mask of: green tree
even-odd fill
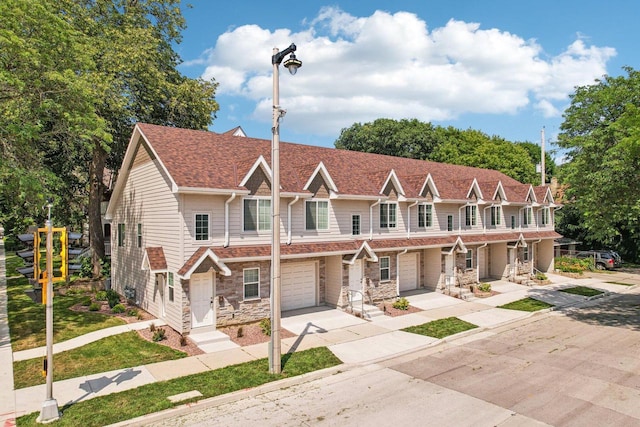
[[[432,124],[421,122],[416,119],[407,119],[397,120],[380,118],[371,123],[357,123],[348,128],[342,129],[339,137],[335,143],[335,148],[419,159],[428,159],[435,147],[441,143],[441,136]]]
[[[32,209],[44,196],[54,193],[59,199],[54,212],[66,222],[72,217],[88,219],[95,275],[99,274],[104,248],[100,207],[104,197],[103,173],[105,166],[119,168],[134,124],[142,122],[199,129],[207,129],[219,107],[214,97],[217,86],[216,82],[185,78],[176,70],[181,60],[172,47],[180,42],[185,23],[177,0],[7,0],[0,3],[0,90],[3,160],[0,178],[15,185],[17,181],[6,172],[15,167],[22,167],[33,172],[23,186],[25,200],[36,200],[24,209]],[[2,196],[0,203],[12,204],[20,202],[10,190],[8,197]],[[37,182],[45,176],[44,184]]]
[[[569,161],[563,168],[564,181],[569,185],[566,194],[567,202],[573,204],[580,214],[582,225],[588,232],[587,239],[594,244],[614,247],[630,258],[637,259],[640,240],[640,225],[638,221],[640,214],[640,73],[627,66],[625,76],[612,77],[607,76],[591,85],[579,87],[571,97],[571,105],[565,112],[558,144],[567,150]]]

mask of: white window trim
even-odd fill
[[[305,231],[319,231],[321,232],[330,230],[330,217],[331,217],[330,213],[331,205],[329,199],[311,199],[309,200],[305,200],[304,213]],[[326,228],[319,228],[317,224],[318,216],[318,202],[326,202],[327,206],[327,213],[326,224],[327,224]],[[316,209],[316,228],[308,228],[307,223],[307,209],[308,203],[315,203]]]
[[[526,247],[523,247],[523,262],[529,262],[530,255],[529,252],[530,252],[528,246],[524,246]]]
[[[174,276],[173,272],[168,272],[167,283],[168,292],[167,293],[167,297],[169,302],[174,302],[175,300],[175,291]]]
[[[434,224],[435,211],[433,203],[421,203],[418,208],[419,212],[421,207],[424,209],[423,215],[418,214],[418,226],[421,228],[433,228]],[[429,225],[427,219],[427,214],[428,210],[427,207],[431,207],[430,216],[431,220]],[[421,220],[423,221],[424,225],[421,226],[419,225]]]
[[[472,227],[477,226],[478,222],[478,209],[477,205],[474,204],[472,205],[465,206],[465,225],[468,227]]]
[[[467,249],[467,251],[465,255],[465,267],[466,271],[468,271],[473,270],[474,266],[473,261],[473,250],[471,249]],[[469,261],[471,262],[471,266],[470,267],[468,263]]]
[[[379,268],[380,274],[380,282],[382,283],[391,281],[391,271],[390,258],[389,256],[379,257],[380,263],[380,270]],[[387,280],[382,278],[382,273],[383,269],[387,270],[388,272],[388,276]],[[383,258],[387,260],[387,267],[383,268],[382,266],[382,262]]]
[[[250,267],[252,268],[247,268],[243,269],[243,301],[248,301],[259,300],[260,298],[260,267]],[[248,270],[257,270],[258,274],[257,275],[258,279],[257,281],[258,289],[257,296],[249,297],[247,297],[246,292],[246,287],[247,283],[245,281],[245,271],[247,271]],[[250,284],[254,284],[252,281]]]
[[[125,247],[126,245],[126,227],[125,223],[118,223],[117,228],[117,234],[116,238],[118,247]]]
[[[136,234],[137,232],[136,239],[136,243],[138,248],[142,248],[143,244],[143,228],[142,223],[137,223]]]
[[[446,230],[449,231],[454,231],[455,229],[454,215],[450,214],[447,215],[447,219]],[[449,227],[449,224],[451,224],[451,227]],[[451,221],[448,220],[450,219]]]
[[[266,233],[271,232],[272,225],[271,202],[271,197],[244,197],[242,203],[242,210],[241,214],[242,220],[242,233]],[[245,205],[246,201],[256,201],[256,229],[252,230],[247,230],[245,227]],[[259,222],[260,214],[260,200],[265,200],[269,201],[269,229],[260,229],[260,220]]]
[[[351,215],[351,235],[354,236],[361,236],[362,234],[362,215],[358,213],[355,213]],[[353,232],[353,228],[354,218],[357,217],[358,217],[359,227],[359,232],[358,234],[354,234]]]
[[[193,232],[194,230],[193,237],[194,241],[199,242],[207,242],[211,240],[211,218],[212,216],[210,212],[194,212],[193,217]],[[207,215],[207,239],[197,239],[197,215]]]
[[[543,207],[541,211],[541,225],[546,226],[550,224],[550,208],[548,207]]]
[[[379,215],[378,222],[380,229],[385,230],[393,230],[397,229],[398,225],[398,216],[399,208],[397,202],[382,202],[378,211]],[[382,225],[382,217],[380,214],[380,210],[383,206],[387,206],[387,225],[386,227]],[[393,226],[390,225],[389,218],[389,206],[395,206],[395,222]]]
[[[491,206],[491,225],[493,226],[497,226],[501,225],[501,221],[502,211],[500,204],[495,206]]]

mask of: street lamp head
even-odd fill
[[[285,61],[283,65],[289,70],[290,74],[295,75],[297,71],[297,69],[301,67],[302,66],[302,62],[296,58],[295,54],[291,52],[290,58]]]

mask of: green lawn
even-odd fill
[[[140,337],[137,332],[134,331],[102,339],[78,348],[60,353],[54,355],[54,381],[94,374],[115,369],[120,369],[186,357],[186,353],[147,341]],[[17,389],[46,383],[42,372],[42,358],[14,362],[14,382]]]
[[[605,282],[607,283],[619,285],[626,286],[633,286],[633,284],[620,282],[610,281]]]
[[[532,312],[549,308],[554,306],[542,301],[531,298],[525,298],[520,300],[514,301],[510,303],[502,305],[497,308],[500,308]]]
[[[83,401],[60,408],[64,415],[52,425],[57,426],[81,426],[86,427],[107,425],[163,410],[187,403],[257,386],[280,379],[297,376],[306,373],[338,365],[342,362],[324,346],[290,354],[283,355],[283,369],[280,375],[270,374],[268,359],[262,359],[166,381],[150,384],[131,390]],[[204,396],[176,403],[169,402],[168,397],[194,390],[199,391]],[[35,421],[39,413],[35,412],[17,419],[17,426],[38,426]]]
[[[599,290],[583,286],[577,286],[573,287],[564,289],[560,289],[560,291],[567,293],[584,296],[586,297],[590,297],[602,294],[605,292]]]
[[[429,322],[421,325],[413,326],[402,329],[404,331],[432,337],[440,339],[457,333],[476,328],[478,326],[454,317],[450,317]]]
[[[13,352],[42,346],[46,345],[45,305],[34,303],[24,292],[31,287],[27,279],[15,271],[15,268],[23,265],[22,260],[15,255],[8,254],[6,259],[7,273],[8,315]],[[63,296],[55,295],[54,300],[54,342],[61,342],[97,330],[113,326],[124,324],[122,319],[89,312],[76,312],[68,309],[86,299],[84,295],[71,293]]]

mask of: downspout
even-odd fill
[[[370,231],[369,240],[371,241],[373,238],[373,207],[377,206],[376,205],[380,204],[382,199],[378,199],[376,202],[370,205],[370,210],[369,214],[370,222]]]
[[[396,293],[398,297],[400,294],[399,284],[400,272],[399,262],[400,260],[400,256],[407,253],[409,249],[404,249],[404,250],[400,252],[397,254],[396,265],[396,271],[397,269],[396,276],[396,288],[397,292]]]
[[[480,283],[479,271],[479,254],[481,249],[483,249],[488,246],[488,242],[485,242],[484,244],[476,248],[476,282],[479,283]]]
[[[292,205],[296,203],[299,199],[299,196],[296,195],[293,201],[290,202],[287,207],[288,210],[287,215],[288,230],[287,245],[290,245],[292,241],[292,230],[291,219]]]
[[[223,247],[228,247],[230,238],[229,231],[229,207],[230,203],[234,200],[236,196],[236,192],[233,192],[230,198],[225,201],[225,236],[224,243]]]
[[[412,204],[408,206],[408,219],[407,232],[407,236],[408,240],[410,238],[411,230],[411,217],[410,213],[411,207],[413,207],[417,205],[418,203],[418,201],[417,201]]]
[[[467,202],[466,204],[460,207],[459,210],[459,221],[458,234],[461,234],[462,228],[461,222],[462,214],[461,216],[461,211],[464,207],[465,209],[468,204]]]

